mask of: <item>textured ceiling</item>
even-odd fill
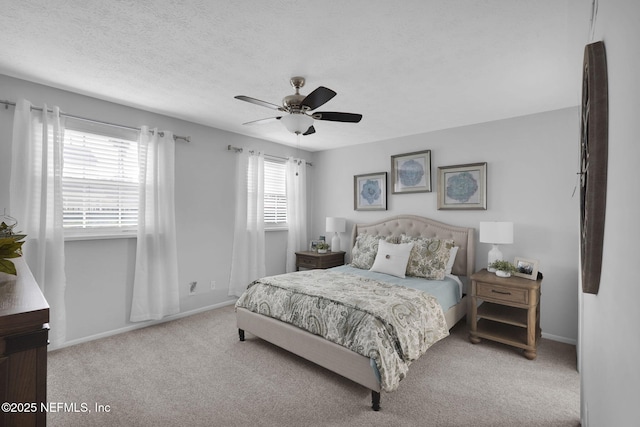
[[[281,122],[249,126],[241,123],[277,115],[275,111],[234,99],[234,95],[246,95],[280,105],[282,97],[294,93],[288,79],[296,74],[307,78],[304,95],[321,85],[335,90],[339,95],[317,110],[363,113],[360,124],[315,121],[316,134],[301,138],[301,147],[314,151],[449,128],[568,107],[579,104],[582,52],[587,39],[591,0],[335,0],[315,1],[271,0],[218,1],[192,0],[118,1],[110,0],[28,1],[0,0],[0,20],[3,29],[0,41],[0,73],[238,133],[295,146],[296,136],[287,132]]]

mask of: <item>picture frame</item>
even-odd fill
[[[362,211],[377,210],[387,210],[387,172],[372,173],[354,176],[354,210]]]
[[[480,163],[475,163],[438,167],[438,197],[437,210],[487,210],[487,162]]]
[[[432,192],[431,177],[431,150],[420,151],[395,155],[391,156],[392,193],[396,194],[426,192]]]
[[[310,240],[309,249],[309,251],[316,252],[317,252],[317,247],[318,243],[322,242],[322,240]]]
[[[532,280],[537,280],[539,265],[539,261],[534,259],[530,259],[519,257],[515,257],[513,265],[516,267],[516,271],[514,274],[516,276]]]

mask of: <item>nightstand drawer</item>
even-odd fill
[[[305,268],[316,268],[319,264],[317,259],[318,258],[309,256],[301,255],[297,255],[296,262],[297,266]]]
[[[522,304],[528,304],[528,291],[525,289],[515,289],[512,287],[503,287],[498,285],[483,283],[477,283],[477,297],[482,298],[487,298],[507,302]]]

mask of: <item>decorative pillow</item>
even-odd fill
[[[446,240],[418,237],[412,237],[404,235],[401,240],[403,243],[408,242],[413,242],[415,243],[408,262],[406,275],[419,277],[423,277],[430,280],[444,280],[446,268],[450,257],[451,249],[454,245],[453,240]]]
[[[383,239],[388,242],[400,243],[400,239],[399,236],[391,236],[387,237],[376,235],[376,236],[369,234],[361,234],[356,237],[356,241],[351,254],[351,266],[357,268],[369,270],[373,265],[378,249],[378,244],[379,240]]]
[[[412,242],[395,244],[386,242],[384,239],[379,239],[378,251],[373,264],[370,270],[391,275],[402,278],[405,278],[405,274],[407,269],[407,265],[414,243]]]
[[[381,236],[374,236],[370,234],[361,234],[356,237],[356,241],[351,254],[351,266],[362,269],[370,269],[373,264],[378,248],[378,242]]]
[[[454,246],[450,249],[450,253],[449,260],[447,263],[445,270],[445,274],[450,274],[452,273],[452,269],[455,262],[456,257],[459,247],[455,246]]]

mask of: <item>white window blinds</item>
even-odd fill
[[[64,163],[62,181],[64,219],[63,224],[67,235],[100,234],[122,235],[124,233],[135,233],[137,226],[138,208],[139,176],[137,135],[130,135],[126,138],[102,134],[66,128],[65,132],[63,152]]]
[[[265,158],[264,165],[264,222],[271,227],[285,227],[287,224],[287,208],[286,187],[285,162]]]

